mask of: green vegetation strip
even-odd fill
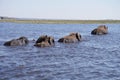
[[[40,24],[108,24],[106,23],[113,24],[120,24],[120,20],[26,20],[22,19],[24,20],[20,19],[22,20],[18,19],[1,19],[0,22],[7,22],[20,23],[27,23]]]

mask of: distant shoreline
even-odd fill
[[[120,20],[42,20],[32,19],[28,20],[30,19],[0,19],[0,22],[6,22],[19,23],[26,23],[39,24],[120,24]]]

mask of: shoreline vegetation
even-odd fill
[[[6,22],[19,23],[26,23],[39,24],[120,24],[120,20],[53,20],[47,19],[49,20],[45,19],[24,19],[14,18],[10,18],[0,17],[0,22]]]

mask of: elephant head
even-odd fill
[[[59,39],[58,42],[67,43],[72,43],[77,42],[81,40],[81,35],[78,33],[70,33],[70,34]]]
[[[27,38],[23,36],[24,37],[21,37],[17,39],[13,39],[4,43],[5,46],[19,46],[28,44],[29,42]]]
[[[19,40],[24,44],[28,44],[29,42],[29,40],[25,37],[23,36],[18,39]]]
[[[49,47],[54,45],[55,44],[54,39],[53,37],[45,35],[41,36],[40,36],[36,42],[34,46],[41,47]]]
[[[91,34],[96,35],[101,35],[109,33],[108,32],[108,27],[104,26],[106,25],[101,25],[99,26],[97,27],[99,28],[95,28],[91,33]]]

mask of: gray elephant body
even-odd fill
[[[91,33],[91,34],[96,35],[101,35],[109,33],[108,32],[108,27],[104,26],[106,25],[101,25],[99,26],[97,27],[99,28],[95,28]]]
[[[26,37],[19,37],[21,38],[11,40],[4,43],[4,46],[20,46],[28,44],[29,41],[28,40]]]
[[[45,35],[41,36],[40,36],[36,42],[34,46],[41,47],[49,47],[54,45],[55,44],[54,39],[53,37]]]
[[[67,43],[73,43],[77,42],[81,40],[81,35],[78,33],[70,33],[69,35],[65,36],[64,37],[59,39],[58,42]]]

